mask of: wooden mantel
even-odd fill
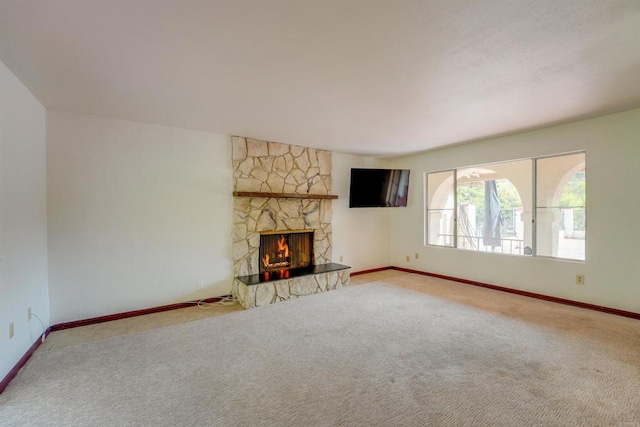
[[[286,193],[255,192],[241,192],[237,191],[232,193],[234,197],[253,197],[276,198],[284,198],[307,199],[338,199],[338,195],[324,194],[308,194]]]

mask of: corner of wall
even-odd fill
[[[0,276],[0,372],[0,379],[7,374],[39,338],[49,324],[48,262],[47,253],[45,109],[40,103],[4,64],[0,62],[0,153],[0,237],[0,258],[2,265]],[[28,319],[27,312],[29,307],[43,322],[42,327],[37,318]],[[13,325],[14,336],[9,338],[9,325]]]

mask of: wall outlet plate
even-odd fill
[[[14,335],[14,324],[12,321],[9,325],[9,339],[12,339]]]
[[[585,275],[581,274],[576,274],[575,283],[578,285],[584,285],[585,283]]]
[[[27,315],[28,321],[31,321],[32,317],[32,314],[31,307],[28,307],[27,311]]]

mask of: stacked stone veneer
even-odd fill
[[[235,278],[233,288],[233,294],[236,298],[243,308],[253,308],[304,296],[336,289],[349,285],[350,281],[350,269],[342,270],[319,274],[299,277],[296,278],[264,283],[258,285],[248,286]]]
[[[233,215],[233,255],[235,276],[258,274],[260,232],[270,231],[305,230],[314,230],[314,264],[330,263],[331,257],[331,228],[332,204],[330,200],[260,197],[235,197]],[[234,191],[302,194],[330,194],[331,182],[331,152],[240,137],[232,137],[234,180]]]
[[[331,263],[332,235],[331,223],[332,211],[332,200],[261,197],[235,197],[233,213],[233,256],[235,276],[259,274],[259,254],[260,232],[271,231],[314,230],[314,264]],[[234,136],[232,140],[233,181],[234,191],[243,192],[285,193],[305,195],[309,194],[328,195],[331,189],[331,152],[322,150]],[[332,286],[318,282],[315,289],[326,290]],[[289,295],[299,295],[297,287]],[[234,292],[238,291],[234,282]],[[305,285],[306,290],[311,288]]]
[[[300,194],[329,194],[331,187],[331,152],[323,150],[239,137],[232,137],[234,180],[234,191],[283,193]]]

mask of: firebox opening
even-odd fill
[[[260,237],[259,260],[259,272],[262,274],[272,274],[278,277],[286,278],[286,272],[292,269],[310,267],[313,263],[313,242],[314,230],[295,230],[293,231],[280,231],[261,233]]]

